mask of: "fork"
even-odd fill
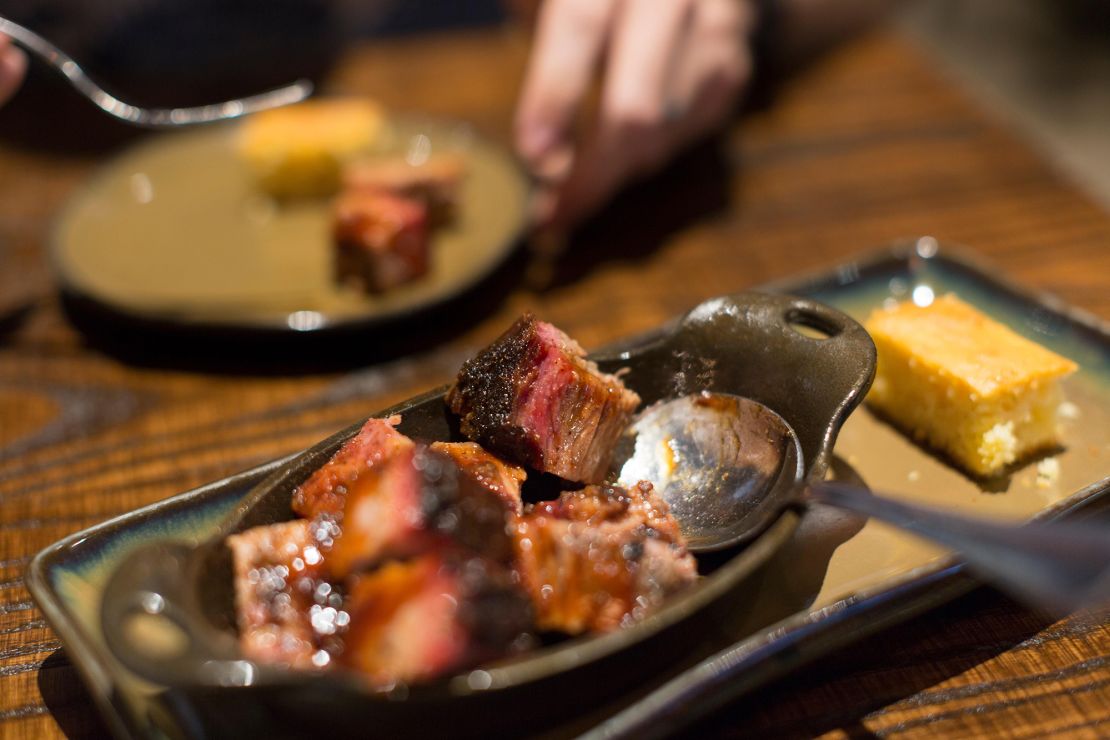
[[[170,128],[215,122],[239,117],[250,113],[291,104],[305,99],[311,94],[313,87],[311,82],[302,79],[283,87],[251,96],[201,106],[178,108],[145,108],[129,104],[111,95],[92,80],[71,57],[33,31],[0,16],[0,33],[8,36],[20,46],[61,72],[78,91],[109,115],[136,126],[147,128]]]

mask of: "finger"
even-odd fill
[[[619,21],[614,30],[603,90],[597,130],[599,140],[612,150],[616,164],[626,171],[642,169],[657,162],[662,152],[662,140],[659,135],[667,124],[667,91],[672,73],[697,2],[690,0],[627,0],[622,7]]]
[[[10,43],[6,37],[0,37],[0,105],[6,102],[17,90],[24,76],[27,65],[27,58],[23,52]]]
[[[730,0],[703,0],[696,5],[688,33],[683,39],[666,96],[670,108],[683,112],[671,129],[670,146],[681,147],[719,124],[732,111],[738,97],[750,79],[753,66],[747,42],[750,26],[754,19],[750,6]]]
[[[561,145],[568,145],[568,133],[576,111],[589,85],[600,56],[616,4],[616,0],[549,0],[542,7],[535,41],[524,83],[516,118],[516,142],[519,153],[530,166],[541,170],[544,158]]]
[[[657,165],[665,152],[666,101],[665,96],[671,66],[691,8],[691,0],[670,0],[663,4],[655,0],[625,0],[615,20],[598,119],[589,137],[574,161],[574,167],[560,193],[551,216],[552,224],[566,226],[580,220],[598,208],[629,178]]]
[[[628,159],[628,155],[615,151],[595,135],[589,139],[576,154],[571,171],[562,183],[558,184],[544,201],[540,201],[533,213],[537,223],[560,230],[569,228],[595,211],[609,199],[619,186],[628,167],[623,162]]]

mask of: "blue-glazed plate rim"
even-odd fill
[[[588,733],[587,737],[661,736],[732,699],[825,654],[959,596],[978,585],[956,558],[949,558],[860,591],[819,610],[799,612],[736,643],[682,673],[621,710]],[[67,537],[41,551],[31,560],[26,577],[28,588],[83,677],[111,729],[119,736],[137,736],[142,733],[134,724],[118,686],[111,676],[113,661],[100,650],[66,606],[51,579],[55,571],[96,556],[128,530],[145,520],[211,506],[237,489],[243,493],[294,456],[289,456],[117,517]],[[1110,324],[1050,294],[1034,291],[998,276],[997,271],[970,251],[946,245],[941,249],[929,238],[906,240],[828,269],[822,269],[760,286],[760,290],[808,295],[836,289],[839,284],[921,260],[934,260],[957,270],[1016,301],[1050,311],[1110,357]],[[1040,512],[1035,518],[1046,519],[1073,514],[1110,492],[1109,476],[1086,486]],[[637,344],[663,330],[656,330],[628,341]]]

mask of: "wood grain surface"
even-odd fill
[[[323,373],[286,373],[279,359],[264,369],[188,370],[170,360],[142,362],[143,346],[123,355],[76,332],[63,314],[43,257],[52,216],[103,158],[74,158],[0,144],[0,304],[30,301],[27,315],[0,334],[0,734],[6,737],[94,736],[104,731],[59,642],[30,600],[21,576],[31,555],[68,533],[305,446],[372,412],[450,377],[463,357],[491,338],[526,306],[562,327],[588,347],[652,327],[705,298],[836,263],[900,237],[925,234],[972,247],[1010,279],[1053,293],[1105,320],[1110,319],[1110,215],[1098,209],[1034,151],[937,73],[926,56],[892,32],[882,31],[846,45],[790,81],[767,109],[740,118],[729,132],[622,199],[570,243],[565,253],[498,298],[492,310],[464,312],[443,343],[407,357]],[[841,652],[740,702],[698,727],[698,735],[965,737],[1110,736],[1110,633],[1104,613],[1053,621],[984,589]],[[499,30],[407,39],[354,50],[345,57],[329,83],[337,91],[372,94],[393,107],[462,118],[506,142],[527,42],[514,32]]]

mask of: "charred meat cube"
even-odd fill
[[[669,506],[654,490],[653,484],[645,480],[630,488],[615,486],[588,486],[580,490],[563,492],[557,500],[538,503],[531,507],[530,513],[555,519],[582,522],[592,525],[632,522],[645,527],[649,536],[686,547],[677,521],[670,512]]]
[[[400,422],[400,416],[387,419],[369,419],[358,433],[341,447],[337,453],[294,491],[292,498],[292,509],[302,517],[311,518],[324,514],[337,515],[342,512],[347,493],[353,483],[381,462],[399,450],[412,449],[413,442],[393,428]]]
[[[326,625],[327,614],[336,613],[340,598],[321,577],[321,565],[324,549],[317,537],[317,525],[307,520],[295,520],[251,529],[228,537],[227,544],[232,554],[238,624],[241,650],[249,658],[271,664],[282,664],[296,668],[322,667],[328,663],[329,638],[335,631],[335,624]],[[317,613],[330,609],[322,620]]]
[[[581,347],[557,328],[526,314],[495,342],[464,364],[446,399],[451,410],[460,416],[463,434],[508,459],[572,481],[598,483],[604,478],[616,442],[641,399],[615,376],[601,373],[593,362],[587,361]]]
[[[576,634],[588,631],[608,631],[639,620],[658,607],[667,596],[693,583],[697,576],[695,559],[687,552],[677,526],[665,503],[652,492],[650,484],[642,483],[629,490],[613,487],[589,486],[582,490],[564,493],[558,500],[532,506],[519,521],[516,536],[519,572],[533,602],[539,628]]]
[[[465,176],[466,166],[462,156],[451,154],[436,154],[419,164],[413,164],[403,157],[374,157],[357,160],[345,166],[342,174],[343,188],[349,190],[377,190],[420,201],[427,205],[430,223],[436,226],[448,224],[455,219],[458,206],[460,184]]]
[[[456,443],[434,442],[430,449],[447,454],[454,462],[462,474],[469,477],[475,483],[486,488],[505,502],[516,515],[522,514],[521,487],[526,477],[524,469],[506,462],[491,454],[474,442],[460,442]]]
[[[454,544],[506,564],[512,562],[513,550],[511,531],[516,515],[510,503],[494,492],[481,480],[460,469],[450,454],[418,444],[412,448],[398,450],[350,485],[340,520],[342,530],[326,562],[330,577],[341,579],[388,558],[407,557],[424,552],[441,544]]]
[[[532,618],[530,603],[505,566],[471,554],[437,550],[406,561],[393,561],[374,571],[356,577],[351,587],[347,604],[350,621],[339,662],[366,675],[373,684],[380,686],[427,680],[527,646]]]
[[[336,281],[343,284],[352,284],[369,293],[381,293],[422,277],[429,269],[429,236],[426,206],[421,202],[373,190],[347,190],[339,196],[334,207],[333,236],[336,252],[335,273]]]

